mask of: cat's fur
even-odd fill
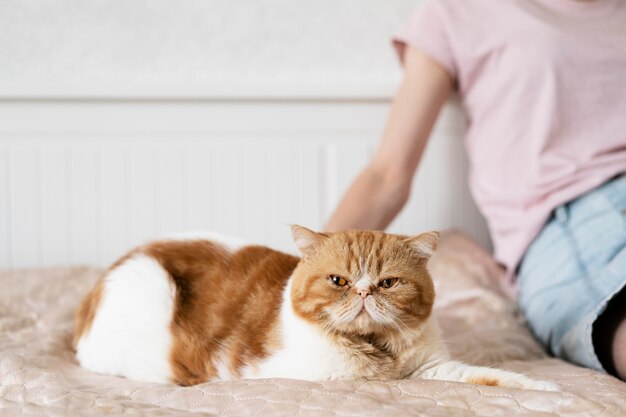
[[[83,302],[78,312],[74,342],[80,364],[91,370],[140,380],[191,385],[213,380],[281,377],[313,380],[354,378],[367,379],[419,378],[458,381],[477,384],[553,390],[555,384],[532,380],[522,375],[496,369],[470,366],[450,360],[431,314],[435,293],[426,265],[435,248],[438,235],[434,232],[408,237],[375,232],[354,231],[323,234],[298,226],[293,226],[294,241],[302,254],[302,259],[264,247],[194,238],[159,241],[136,249],[114,264]]]

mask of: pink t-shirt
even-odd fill
[[[495,257],[506,266],[511,277],[529,244],[541,229],[555,207],[569,201],[626,170],[626,0],[426,0],[393,40],[401,56],[406,44],[424,52],[446,69],[455,81],[469,120],[465,143],[470,162],[469,184],[474,198],[487,220],[495,248]]]

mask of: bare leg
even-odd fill
[[[626,318],[623,318],[614,336],[612,349],[614,365],[618,376],[621,380],[626,381]]]
[[[616,376],[626,382],[626,289],[622,289],[610,302],[605,311],[598,319],[594,325],[593,334],[593,341],[596,352],[601,363],[608,372]]]

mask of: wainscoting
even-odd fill
[[[85,98],[63,99],[13,98],[0,101],[0,268],[85,264],[106,265],[132,246],[152,238],[189,231],[204,230],[239,236],[285,250],[292,250],[288,224],[297,223],[320,229],[350,182],[369,159],[380,136],[388,109],[388,99],[360,97],[258,98],[106,98]],[[411,201],[390,229],[402,233],[414,233],[428,229],[461,228],[487,246],[489,241],[484,223],[473,204],[466,185],[467,165],[463,155],[462,135],[464,124],[458,105],[450,103],[440,118],[414,183]]]

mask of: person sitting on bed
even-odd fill
[[[470,123],[464,142],[470,161],[469,184],[476,202],[486,218],[495,248],[495,258],[503,265],[502,276],[518,287],[519,303],[535,336],[556,356],[587,367],[608,372],[626,381],[626,226],[626,30],[626,2],[619,0],[426,0],[393,40],[405,69],[380,145],[373,159],[354,181],[327,225],[327,231],[386,228],[407,201],[412,180],[433,125],[444,102],[453,90],[460,95]]]

